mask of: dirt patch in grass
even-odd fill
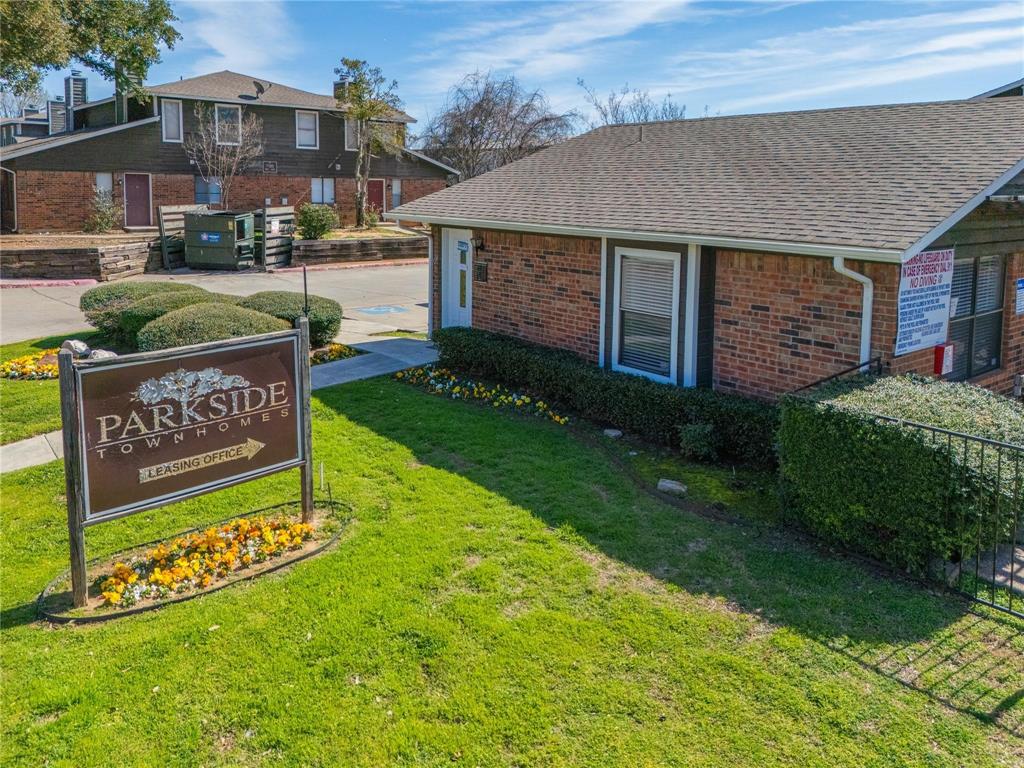
[[[332,240],[352,240],[375,239],[398,238],[407,238],[417,236],[404,231],[393,228],[383,227],[377,227],[373,228],[354,228],[338,229],[330,231],[323,239]]]
[[[29,234],[16,234],[0,236],[0,249],[37,249],[41,250],[75,248],[89,248],[149,241],[159,235],[155,231],[151,233],[136,233],[117,232],[97,234],[80,232]]]

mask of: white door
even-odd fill
[[[446,229],[443,246],[442,327],[471,326],[472,292],[472,234],[470,230],[462,230]]]

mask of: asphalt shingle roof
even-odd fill
[[[905,250],[1024,158],[1024,96],[995,99],[818,110],[603,127],[483,175],[403,205],[392,212],[405,218],[425,217],[665,233]]]
[[[339,109],[333,96],[310,92],[244,74],[224,70],[219,72],[147,87],[148,92],[160,95],[212,100],[250,101],[254,104],[263,104],[313,109]],[[395,118],[411,122],[412,118],[401,112]],[[263,94],[258,93],[257,82],[263,87]]]

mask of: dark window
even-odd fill
[[[1002,255],[989,255],[966,259],[958,259],[955,263],[951,296],[949,341],[954,345],[953,371],[946,377],[951,380],[965,380],[999,367],[1000,363],[1001,333],[1003,321],[1003,307],[1005,260]]]
[[[221,189],[219,181],[213,180],[208,182],[199,176],[195,176],[195,204],[202,204],[219,205],[221,202]]]

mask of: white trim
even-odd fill
[[[149,227],[153,226],[153,196],[152,191],[153,183],[153,174],[149,172],[126,171],[121,173],[122,181],[123,215],[124,227],[137,227],[142,226]],[[133,224],[129,225],[127,222],[127,188],[126,175],[144,175],[148,176],[149,186],[148,224],[142,225]]]
[[[238,115],[238,124],[239,138],[241,133],[242,113],[241,105],[226,103],[214,103],[215,127],[215,141],[217,145],[228,146],[238,146],[240,141],[231,142],[221,141],[219,135],[219,109],[222,107],[236,110]]]
[[[447,171],[457,176],[461,176],[461,172],[454,168],[432,158],[418,151],[403,147],[403,151],[423,161],[430,163]]]
[[[380,181],[382,184],[382,193],[383,207],[380,212],[382,216],[387,210],[386,204],[387,202],[387,187],[386,178],[376,177],[367,179],[367,205],[369,205],[369,196],[368,192],[369,186],[369,182],[376,181]]]
[[[614,262],[615,273],[613,289],[613,312],[612,353],[611,366],[612,370],[638,375],[663,383],[677,384],[678,366],[679,302],[679,283],[682,253],[677,252],[620,247],[615,247]],[[620,349],[620,307],[621,285],[621,264],[623,255],[640,257],[673,262],[673,292],[670,343],[670,368],[669,375],[665,376],[619,364],[618,360]]]
[[[601,250],[599,304],[600,311],[599,318],[599,366],[603,368],[606,363],[606,344],[605,340],[606,332],[606,319],[607,285],[606,267],[607,259],[607,238],[601,237]]]
[[[358,144],[359,139],[357,134],[355,147],[349,146],[348,137],[348,127],[350,118],[344,115],[343,120],[343,139],[345,151],[352,152],[358,152],[359,149]]]
[[[843,258],[837,255],[833,261],[833,267],[836,272],[863,284],[862,299],[862,312],[860,338],[860,363],[864,364],[870,361],[871,355],[872,320],[873,308],[873,281],[865,275],[854,271],[845,266]]]
[[[312,110],[305,110],[295,109],[295,148],[302,150],[318,150],[320,146],[319,141],[320,134],[319,129],[319,112]],[[313,114],[315,121],[315,145],[299,145],[299,114]]]
[[[999,94],[1009,90],[1024,86],[1024,78],[1022,78],[1017,80],[992,89],[985,92],[969,98],[968,100],[977,100],[995,97]]]
[[[7,160],[31,154],[51,148],[65,145],[107,134],[156,122],[160,120],[160,116],[153,116],[129,123],[120,124],[79,134],[69,134],[58,139],[46,140],[53,137],[41,137],[37,140],[46,142],[35,146],[30,143],[15,145],[8,151],[5,146],[2,159]]]
[[[628,239],[678,244],[697,244],[739,250],[752,250],[833,258],[839,254],[847,258],[900,264],[902,252],[896,249],[882,249],[852,246],[825,245],[797,242],[710,236],[680,233],[666,233],[572,226],[532,224],[520,222],[478,219],[468,219],[420,214],[412,212],[399,212],[387,217],[393,220],[402,219],[461,228],[501,230],[599,238]]]
[[[958,209],[939,224],[931,229],[911,246],[903,252],[901,262],[905,263],[922,251],[932,245],[932,243],[982,203],[992,194],[1011,181],[1019,174],[1024,171],[1024,159],[1021,159]]]
[[[183,123],[183,101],[175,99],[161,99],[160,102],[161,109],[160,113],[161,121],[161,137],[163,142],[170,143],[183,143],[184,132]],[[164,111],[163,106],[168,103],[176,103],[178,106],[178,128],[179,138],[175,139],[168,139],[165,132],[166,123],[163,119]],[[154,110],[156,109],[154,99]]]
[[[689,387],[697,386],[697,352],[698,310],[701,250],[700,246],[690,243],[688,247],[687,256],[687,270],[685,308],[684,351],[682,385]]]
[[[474,248],[472,244],[472,230],[450,228],[442,230],[441,281],[441,327],[472,327],[473,290],[473,264]],[[466,324],[452,322],[452,313],[463,311],[458,306],[457,296],[453,297],[448,289],[454,281],[453,276],[460,267],[455,261],[453,244],[460,239],[465,240],[469,245],[466,268]]]

